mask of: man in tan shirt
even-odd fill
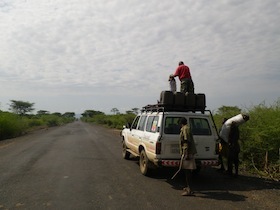
[[[182,197],[183,196],[189,196],[193,194],[193,193],[190,188],[190,184],[191,170],[197,169],[196,168],[196,166],[194,156],[197,152],[192,134],[190,127],[187,124],[187,119],[185,118],[181,118],[180,122],[181,126],[180,139],[179,146],[180,144],[180,153],[182,156],[183,163],[182,165],[182,169],[184,170],[186,177],[186,185],[183,189]]]

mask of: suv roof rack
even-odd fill
[[[203,113],[209,110],[205,110],[205,107],[188,107],[172,105],[166,105],[158,103],[159,104],[149,104],[143,107],[142,106],[141,112],[146,112],[150,111],[153,112],[157,112],[161,111],[164,112],[168,111],[185,112],[192,112],[194,113],[199,111],[199,112]]]

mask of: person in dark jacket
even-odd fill
[[[235,167],[235,175],[233,176],[237,177],[238,176],[239,158],[238,158],[240,151],[240,146],[238,141],[239,139],[239,129],[235,122],[232,122],[229,134],[228,143],[228,171],[227,171],[229,175],[233,175],[233,164]]]
[[[229,156],[227,154],[228,150],[228,146],[227,142],[226,142],[222,139],[220,139],[219,148],[219,158],[220,168],[218,170],[223,172],[224,170],[225,172],[225,169],[223,161],[223,157],[227,158],[225,157]],[[222,122],[222,125],[229,119],[225,118],[224,118]]]

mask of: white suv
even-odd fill
[[[213,166],[218,164],[217,143],[218,136],[217,134],[217,130],[213,121],[212,115],[209,110],[203,110],[199,112],[195,111],[189,111],[186,109],[166,109],[166,107],[161,107],[157,106],[145,107],[140,114],[138,114],[131,125],[127,125],[121,132],[122,140],[122,154],[124,159],[129,159],[130,155],[139,156],[139,160],[140,170],[143,175],[148,175],[150,169],[158,167],[178,167],[180,163],[179,140],[180,128],[179,121],[182,117],[186,118],[192,131],[197,151],[195,157],[198,170],[203,166]],[[205,112],[209,112],[209,114],[205,114]]]

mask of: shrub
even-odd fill
[[[241,149],[240,158],[243,165],[247,169],[256,171],[263,176],[264,173],[272,177],[279,179],[279,175],[280,165],[279,161],[280,137],[279,135],[280,131],[280,99],[276,103],[270,106],[266,106],[264,103],[253,107],[247,112],[250,116],[250,120],[245,124],[240,126],[240,137]],[[215,117],[215,121],[221,128],[221,120],[224,117],[228,117],[227,113],[219,113],[214,116]]]
[[[82,120],[86,122],[88,122],[100,124],[105,125],[111,128],[122,129],[124,125],[128,123],[132,123],[133,119],[135,118],[135,114],[129,113],[131,114],[124,114],[110,115],[98,114],[100,115],[95,115],[91,117],[83,117]]]
[[[23,132],[27,127],[27,126],[23,119],[19,116],[15,114],[6,112],[0,112],[0,140],[11,138],[21,135]]]
[[[50,114],[52,115],[43,115],[42,118],[43,121],[46,126],[51,127],[58,126],[62,124],[61,119],[62,118],[56,115]]]

